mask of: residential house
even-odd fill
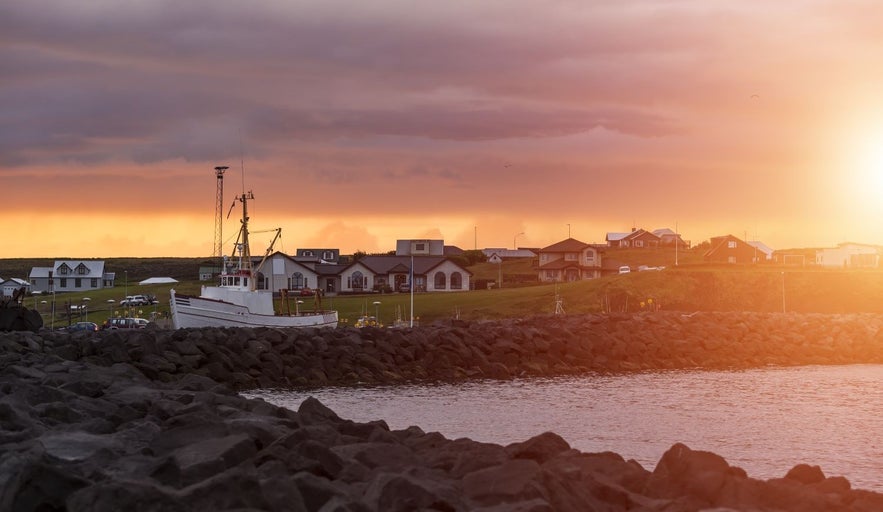
[[[852,269],[871,268],[878,268],[880,265],[880,249],[876,246],[845,242],[840,244],[835,248],[827,248],[821,249],[816,252],[815,261],[817,265],[829,268],[848,268]]]
[[[221,269],[219,265],[214,266],[199,266],[199,281],[211,281],[215,279],[220,273]]]
[[[521,248],[511,250],[504,248],[487,248],[482,250],[482,252],[490,263],[499,263],[504,260],[508,260],[520,258],[534,258],[538,255],[533,250]]]
[[[115,273],[105,272],[105,262],[101,260],[57,260],[52,267],[32,267],[29,277],[33,292],[70,292],[89,291],[114,287]]]
[[[281,252],[277,251],[268,256],[261,267],[257,269],[260,259],[254,260],[255,270],[255,281],[257,289],[270,290],[277,294],[281,289],[293,290],[312,289],[319,288],[319,274],[315,269],[316,263],[312,264],[297,260]]]
[[[12,297],[14,292],[23,288],[25,289],[25,293],[29,294],[31,291],[31,284],[24,280],[18,278],[0,279],[0,297]]]
[[[596,278],[601,276],[602,261],[600,250],[592,245],[570,238],[538,250],[538,278],[540,282],[562,282]]]
[[[628,233],[607,233],[606,238],[607,246],[613,248],[656,248],[660,246],[660,237],[653,233],[642,229],[634,229]]]
[[[690,248],[690,242],[683,240],[680,234],[668,228],[660,228],[652,231],[653,234],[659,237],[659,247],[674,247],[676,246],[681,249],[686,249]]]
[[[387,289],[398,290],[405,286],[413,286],[414,291],[440,292],[469,290],[472,273],[446,257],[439,256],[366,256],[351,264],[340,272],[340,291],[346,293],[372,292]],[[413,282],[410,281],[411,267],[413,261]]]
[[[760,262],[766,259],[765,255],[761,255],[756,247],[732,235],[727,235],[710,238],[710,248],[704,255],[704,260],[708,262],[718,263],[741,264],[748,264]]]
[[[773,256],[774,250],[762,242],[758,241],[747,241],[747,243],[756,249],[757,253],[755,261],[759,262],[766,261],[771,261]]]
[[[621,240],[626,237],[630,233],[626,232],[608,232],[605,238],[607,246],[611,248],[616,248],[620,247]]]

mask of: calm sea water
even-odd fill
[[[781,477],[798,462],[819,465],[827,476],[846,476],[855,488],[883,491],[883,364],[758,369],[742,371],[673,371],[506,381],[482,381],[457,384],[327,388],[304,391],[262,390],[246,394],[295,410],[305,398],[312,395],[342,417],[360,422],[383,419],[395,430],[417,425],[427,432],[436,431],[451,439],[463,437],[501,444],[522,441],[549,430],[560,435],[574,447],[585,452],[613,451],[651,471],[665,451],[678,441],[693,449],[713,451],[758,479]]]

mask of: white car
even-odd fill
[[[623,266],[619,267],[619,274],[623,274],[630,273],[631,271],[630,267],[628,266]]]

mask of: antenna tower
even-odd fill
[[[222,232],[223,216],[223,178],[224,172],[230,167],[226,166],[216,166],[215,169],[217,181],[216,198],[215,227],[215,232],[213,252],[212,257],[223,258],[223,237]]]

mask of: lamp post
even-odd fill
[[[514,235],[513,240],[513,250],[516,250],[517,248],[516,241],[518,236],[523,235],[524,235],[524,232],[521,232]]]
[[[379,301],[374,301],[373,303],[375,306],[375,322],[378,326],[380,324],[379,313],[379,305],[382,303]]]

